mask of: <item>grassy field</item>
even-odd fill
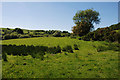
[[[2,60],[0,60],[0,79],[2,79]]]
[[[56,54],[48,54],[44,55],[45,59],[43,60],[37,59],[33,59],[30,55],[26,56],[19,56],[7,55],[8,61],[8,62],[3,61],[2,64],[2,77],[5,78],[46,78],[116,78],[119,76],[118,73],[118,51],[109,50],[98,52],[97,49],[98,46],[107,46],[109,43],[102,41],[93,41],[95,42],[89,41],[85,41],[74,39],[69,38],[65,37],[64,38],[46,37],[41,37],[39,38],[29,38],[8,40],[4,40],[3,39],[2,44],[6,44],[25,45],[33,45],[35,46],[40,45],[47,46],[52,47],[50,46],[55,46],[60,45],[58,46],[63,47],[67,45],[71,45],[73,47],[74,44],[77,44],[79,48],[79,50],[75,50],[73,51],[74,53],[63,52]]]
[[[82,49],[83,47],[85,50],[85,47],[89,47],[88,46],[92,48],[91,46],[93,45],[97,46],[101,45],[105,43],[108,44],[106,42],[102,41],[101,42],[97,41],[93,42],[87,41],[80,40],[82,41],[76,39],[72,39],[67,37],[56,37],[58,38],[54,37],[41,37],[37,38],[28,38],[18,39],[4,40],[3,39],[2,44],[7,44],[7,45],[11,44],[20,45],[32,45],[37,46],[38,45],[51,46],[55,46],[60,45],[58,46],[65,47],[63,46],[69,45],[73,46],[74,44],[78,44],[80,48],[80,45]]]

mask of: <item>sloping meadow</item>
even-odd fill
[[[7,60],[5,60],[3,59],[2,67],[3,69],[2,73],[3,73],[2,77],[5,78],[118,78],[118,55],[120,52],[120,46],[119,44],[104,42],[106,41],[86,41],[68,38],[66,37],[62,38],[56,37],[58,38],[52,37],[42,37],[38,38],[32,38],[20,39],[6,40],[2,41],[3,51],[2,55],[4,59],[6,55]]]

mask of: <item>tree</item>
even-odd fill
[[[61,37],[61,32],[60,31],[56,31],[53,35],[55,37]]]
[[[23,30],[19,28],[15,28],[13,31],[13,32],[17,32],[19,34],[23,34]]]
[[[77,35],[82,36],[86,34],[90,31],[90,27],[92,27],[86,22],[80,22],[78,25],[74,26],[72,30],[73,32],[73,34]]]
[[[77,26],[74,26],[72,31],[74,32],[72,33],[77,33],[75,32],[73,31],[78,31],[77,34],[78,34],[78,32],[81,34],[80,31],[83,31],[82,34],[83,35],[91,31],[94,27],[93,24],[96,23],[94,24],[99,24],[100,20],[99,16],[99,12],[95,11],[92,9],[89,9],[85,10],[81,10],[77,12],[73,18],[73,20],[76,25]],[[73,29],[77,29],[78,30],[75,30]],[[80,28],[78,28],[78,27],[79,27]],[[87,32],[86,31],[87,29]],[[85,32],[85,33],[84,34],[84,32]]]

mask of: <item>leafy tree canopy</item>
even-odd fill
[[[77,12],[73,18],[73,20],[76,25],[77,26],[74,26],[72,30],[74,34],[81,36],[85,35],[86,34],[91,31],[94,27],[93,24],[96,23],[94,24],[99,24],[100,22],[99,12],[96,11],[92,9],[88,9],[86,10],[81,10]]]

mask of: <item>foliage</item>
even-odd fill
[[[3,39],[14,39],[18,38],[17,34],[5,34],[7,35],[3,36]]]
[[[15,28],[13,31],[13,32],[17,32],[19,34],[23,34],[23,30],[19,28]]]
[[[118,24],[110,26],[111,27],[99,28],[96,30],[92,32],[90,32],[81,38],[86,41],[90,40],[99,41],[106,41],[113,42],[118,41],[116,42],[120,43],[120,31],[115,32],[117,31],[114,30],[118,30],[116,29],[120,30],[120,23],[118,23]]]
[[[99,24],[100,20],[99,16],[99,12],[95,11],[92,9],[88,9],[86,10],[81,10],[77,12],[73,18],[73,20],[76,25],[77,26],[74,26],[72,30],[75,35],[77,35],[81,36],[85,35],[93,29],[95,27],[93,25],[94,23]]]
[[[72,32],[73,30],[73,34],[81,36],[86,35],[89,31],[90,33],[90,30],[91,26],[86,22],[80,22],[78,25],[74,26],[73,27]]]
[[[45,54],[45,52],[52,54],[54,54],[61,53],[61,49],[59,45],[57,47],[53,47],[41,46],[32,46],[34,45],[28,46],[22,45],[18,46],[14,45],[2,45],[3,55],[4,57],[2,58],[6,59],[6,57],[5,53],[9,54],[7,55],[11,55],[11,54],[15,56],[15,55],[24,56],[30,55],[34,58],[41,58],[43,61],[43,58]]]
[[[2,30],[0,30],[2,35],[0,36],[2,40],[12,39],[21,38],[25,38],[38,37],[69,37],[71,34],[67,31],[52,30],[45,30],[47,31],[43,30],[28,30],[17,28],[13,29],[7,28],[2,28]]]
[[[109,50],[120,51],[120,44],[109,43],[108,46],[98,46],[97,49],[98,52]]]
[[[7,61],[7,57],[6,53],[2,53],[2,57],[4,61]]]
[[[76,44],[74,44],[74,48],[75,50],[79,50],[78,45]]]
[[[3,80],[5,78],[117,78],[119,77],[118,73],[120,72],[116,69],[119,69],[118,64],[119,59],[118,56],[119,52],[114,49],[114,51],[111,46],[111,50],[108,49],[103,51],[97,52],[96,50],[98,46],[108,47],[109,46],[114,44],[109,44],[108,42],[102,41],[93,41],[95,42],[90,41],[86,41],[68,38],[69,37],[38,37],[40,38],[35,38],[19,39],[3,40],[3,45],[7,45],[12,44],[11,46],[13,46],[11,48],[14,52],[13,44],[15,44],[19,50],[21,50],[20,47],[22,45],[26,45],[24,46],[29,47],[29,51],[30,55],[24,56],[14,55],[16,56],[11,55],[7,55],[7,62],[3,61],[2,62],[2,76]],[[69,45],[74,48],[74,44],[80,45],[80,50],[73,50],[74,52],[74,54],[72,53],[61,51],[61,53],[53,54],[49,54],[46,50],[45,46],[49,48],[52,47],[56,47],[59,45],[61,49],[62,49],[68,45]],[[44,57],[43,61],[40,54],[41,54],[38,50],[39,47],[44,47],[39,49],[44,49],[41,51],[45,51]],[[33,54],[36,54],[34,59],[31,55],[31,54],[33,50]],[[119,45],[115,43],[113,47],[116,46],[116,50]],[[5,51],[8,51],[9,48],[7,46]],[[23,50],[26,50],[24,47]]]
[[[52,35],[55,37],[61,37],[61,33],[60,32],[56,32]]]
[[[100,21],[99,14],[100,13],[92,9],[88,9],[86,10],[81,10],[77,12],[73,18],[73,19],[75,23],[75,24],[79,24],[81,22],[85,22],[93,24],[94,23],[98,24]],[[91,27],[92,27],[92,26],[91,25]]]
[[[69,53],[73,53],[73,50],[71,46],[70,45],[66,45],[68,46],[63,47],[62,51],[69,52]]]

